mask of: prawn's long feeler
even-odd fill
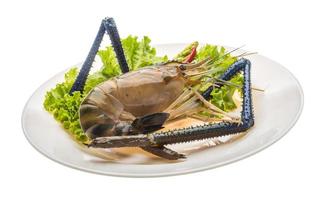
[[[86,81],[91,68],[103,38],[105,31],[107,32],[110,38],[112,46],[113,46],[116,56],[117,59],[122,72],[125,73],[129,71],[129,69],[124,53],[118,32],[116,25],[113,18],[108,18],[103,19],[100,26],[99,30],[94,41],[86,59],[83,64],[81,69],[69,93],[71,96],[73,92],[78,91],[83,92],[85,84]]]
[[[240,46],[234,49],[227,52],[219,58],[215,61],[219,61],[225,57],[238,50],[243,48],[245,45],[241,45],[243,46]]]

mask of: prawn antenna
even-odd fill
[[[219,58],[215,61],[219,61],[232,53],[243,48],[245,45],[242,45],[234,49],[227,52]]]

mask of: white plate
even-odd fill
[[[265,148],[278,140],[287,133],[297,120],[303,108],[303,92],[298,82],[292,74],[281,65],[261,55],[254,55],[249,57],[252,63],[252,84],[257,87],[265,89],[264,93],[253,91],[253,97],[255,120],[255,126],[245,134],[235,140],[227,140],[230,138],[221,138],[222,144],[218,144],[218,140],[211,140],[185,144],[172,145],[170,147],[188,155],[186,161],[169,162],[148,154],[137,148],[117,149],[112,149],[105,152],[106,159],[102,159],[96,156],[87,153],[87,149],[82,147],[72,140],[64,130],[43,107],[43,103],[45,92],[63,80],[64,71],[58,74],[39,87],[29,99],[24,109],[22,117],[22,126],[26,137],[31,144],[40,152],[49,158],[64,165],[85,171],[108,175],[140,177],[176,175],[208,169],[224,165],[242,159],[255,153]],[[181,44],[170,44],[166,45],[157,45],[157,51],[161,54],[165,54],[172,56],[185,46]]]

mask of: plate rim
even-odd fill
[[[300,83],[293,73],[281,64],[261,54],[257,54],[275,63],[288,73],[293,79],[296,83],[298,87],[299,94],[301,98],[301,102],[299,106],[299,110],[288,126],[280,132],[279,136],[260,147],[249,151],[241,155],[222,162],[215,163],[201,167],[186,169],[182,171],[178,171],[172,172],[172,171],[153,173],[149,174],[145,173],[129,173],[105,171],[88,168],[70,163],[60,159],[56,159],[47,154],[42,148],[33,142],[27,133],[26,128],[24,124],[24,118],[26,114],[27,107],[31,100],[38,90],[42,88],[43,85],[49,83],[51,79],[59,74],[64,73],[72,67],[70,67],[57,73],[34,90],[34,91],[29,97],[27,101],[24,106],[21,116],[21,126],[25,137],[31,146],[35,149],[41,154],[53,161],[62,165],[85,172],[118,177],[131,177],[135,178],[156,177],[161,177],[181,175],[203,171],[216,168],[239,161],[243,159],[247,158],[256,154],[267,148],[278,141],[283,137],[294,127],[301,115],[304,107],[304,94],[303,89]],[[184,43],[166,43],[162,44],[153,44],[152,47],[164,46],[187,45]],[[223,46],[226,48],[232,48],[234,47]]]

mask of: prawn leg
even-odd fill
[[[105,32],[107,32],[109,36],[117,58],[120,67],[122,72],[125,73],[129,71],[128,65],[126,60],[120,39],[117,28],[115,22],[113,18],[106,18],[102,20],[102,21],[99,29],[95,39],[90,50],[86,59],[83,64],[79,73],[69,93],[71,96],[73,92],[78,91],[83,92],[84,86],[95,58],[95,57],[97,53],[104,36]]]
[[[169,114],[167,113],[161,112],[163,113],[156,113],[149,115],[144,116],[140,118],[135,119],[132,124],[133,128],[134,128],[140,132],[145,133],[143,134],[147,133],[161,129],[163,124],[168,120]],[[170,160],[176,160],[180,159],[185,158],[185,155],[176,152],[162,145],[158,146],[145,146],[141,147],[142,149],[159,157],[161,157]]]
[[[158,146],[147,146],[141,147],[142,149],[159,157],[160,157],[164,158],[168,160],[173,160],[184,159],[187,157],[183,154],[181,154],[166,147],[162,145]]]

